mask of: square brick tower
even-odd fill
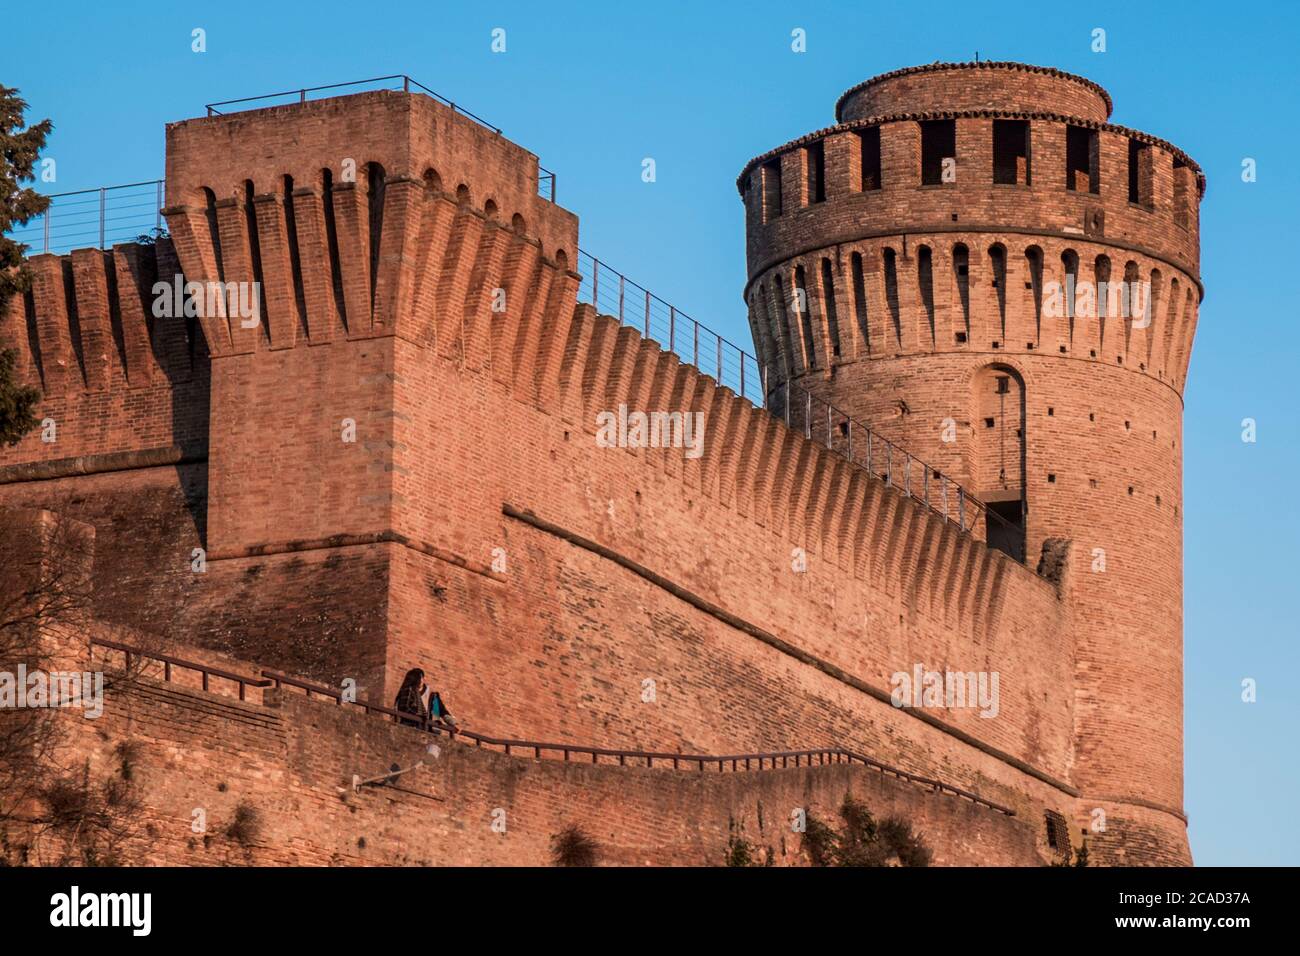
[[[806,405],[789,397],[810,392],[924,459],[988,504],[987,526],[976,533],[1031,566],[1060,542],[1074,542],[1071,604],[1076,628],[1074,783],[1080,793],[1076,815],[1102,861],[1186,864],[1190,859],[1182,809],[1182,397],[1202,290],[1199,275],[1198,205],[1206,182],[1195,162],[1167,141],[1108,123],[1112,100],[1096,83],[1057,70],[1014,63],[930,64],[885,74],[850,89],[837,102],[837,126],[788,143],[748,163],[737,181],[747,212],[748,279],[744,293],[771,405],[798,420]]]
[[[264,642],[244,645],[243,654],[329,679],[356,676],[372,699],[388,699],[405,620],[392,592],[408,565],[460,552],[487,554],[482,541],[453,540],[438,521],[430,492],[441,466],[430,440],[429,413],[442,399],[429,377],[435,355],[471,371],[509,377],[526,363],[533,388],[545,388],[564,338],[535,331],[572,314],[577,280],[566,264],[576,252],[577,219],[538,193],[538,158],[487,127],[426,96],[383,91],[173,123],[167,127],[167,220],[185,280],[232,291],[199,319],[211,362],[206,558],[228,601],[242,572],[280,576]],[[333,618],[346,607],[356,623],[327,640],[307,620],[299,633],[288,627],[296,593],[308,607],[303,617]],[[506,313],[490,308],[494,295],[503,301]],[[261,296],[238,295],[255,284]]]

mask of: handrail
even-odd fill
[[[43,195],[52,201],[44,212],[32,217],[28,225],[10,232],[9,237],[27,246],[38,246],[48,255],[54,246],[106,248],[114,242],[135,240],[142,235],[161,236],[163,229],[161,210],[165,206],[164,180],[159,179]],[[95,193],[96,199],[67,202],[68,197],[87,196]],[[109,195],[122,190],[138,190],[125,196]],[[54,234],[53,226],[59,227],[58,235]],[[121,212],[125,215],[110,215]]]
[[[354,81],[302,88],[205,104],[207,116],[224,115],[217,107],[248,103],[298,94],[300,103],[306,102],[308,93],[358,86],[365,84],[403,80],[403,92],[409,93],[413,85],[455,111],[462,114],[500,135],[501,129],[488,122],[481,117],[465,109],[406,74],[395,74]]]
[[[584,272],[578,293],[599,310],[639,329],[647,337],[712,376],[719,385],[730,388],[739,396],[783,419],[789,428],[800,425],[806,439],[813,440],[815,432],[825,424],[824,444],[877,478],[919,500],[947,521],[955,521],[962,532],[972,531],[980,517],[988,517],[1010,531],[1016,527],[941,471],[806,389],[787,380],[778,387],[770,387],[768,369],[758,358],[590,254],[579,248],[579,271]],[[918,482],[913,483],[913,465],[919,466]],[[784,398],[775,410],[773,398]]]
[[[419,715],[360,700],[350,700],[333,688],[269,669],[260,669],[261,678],[237,674],[202,664],[93,637],[90,644],[125,652],[128,669],[132,655],[165,662],[164,680],[170,682],[172,665],[203,673],[203,690],[209,690],[208,674],[239,682],[241,700],[245,700],[244,687],[293,687],[305,691],[308,698],[315,694],[334,700],[340,706],[346,704],[360,708],[367,714],[380,714],[433,733],[446,732],[453,741],[458,736],[474,741],[476,747],[501,747],[506,755],[514,756],[513,751],[533,751],[534,759],[541,759],[544,753],[559,753],[567,763],[574,754],[590,756],[592,764],[598,764],[600,757],[617,758],[620,767],[631,761],[653,768],[656,760],[680,770],[682,764],[695,765],[699,772],[716,764],[719,772],[750,770],[755,760],[759,769],[777,769],[777,760],[784,769],[793,758],[795,767],[833,763],[859,763],[884,774],[962,798],[1009,816],[1016,816],[1013,809],[986,799],[962,788],[894,767],[849,749],[832,747],[797,750],[716,755],[691,754],[599,747],[588,745],[492,737]]]
[[[239,687],[239,700],[246,700],[246,685],[261,688],[271,686],[271,680],[241,674],[156,652],[148,651],[105,639],[91,638],[90,644],[124,652],[126,670],[130,669],[132,655],[164,663],[164,680],[170,683],[172,666],[199,672],[202,678],[202,686],[205,691],[209,690],[210,677],[217,677],[237,683]]]

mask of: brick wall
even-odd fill
[[[96,721],[66,717],[69,738],[62,755],[73,766],[85,763],[95,784],[125,776],[140,807],[116,850],[118,860],[140,865],[551,865],[551,838],[568,826],[578,826],[599,844],[599,862],[606,865],[722,865],[729,835],[737,832],[780,865],[807,865],[808,859],[790,823],[797,808],[832,821],[845,794],[852,793],[878,817],[897,815],[911,823],[934,852],[934,865],[1042,865],[1034,828],[1017,818],[853,764],[728,773],[583,764],[491,753],[286,691],[267,691],[261,703],[145,679],[110,692],[104,715]],[[32,834],[15,824],[6,835],[10,848],[32,846],[35,859],[63,849],[63,834],[48,834],[32,845]],[[424,767],[399,776],[392,786],[351,788],[352,776],[368,779],[423,762]],[[240,806],[253,808],[258,823],[243,840],[229,833]],[[116,745],[124,739],[134,744],[126,755]],[[426,749],[436,739],[437,755]]]
[[[1167,640],[1138,663],[1123,686],[1155,688],[1137,724],[1094,709],[1114,688],[1094,665],[1132,636],[1125,617],[1143,601],[1126,589],[1123,604],[1085,575],[1089,554],[1077,539],[1059,581],[1045,580],[737,396],[613,319],[576,304],[576,219],[535,196],[536,157],[420,97],[368,94],[170,126],[168,222],[186,278],[263,282],[263,311],[251,329],[221,313],[197,321],[210,383],[202,405],[206,455],[170,463],[143,456],[58,460],[29,439],[0,455],[0,505],[31,506],[54,501],[98,530],[97,580],[132,585],[162,618],[124,614],[132,603],[100,602],[102,623],[164,632],[173,643],[326,681],[356,680],[364,697],[388,704],[405,669],[422,665],[458,716],[486,732],[681,753],[843,745],[1010,805],[1028,822],[1052,808],[1086,823],[1092,803],[1078,804],[1080,763],[1140,725],[1148,771],[1090,770],[1093,802],[1116,773],[1161,804],[1171,799],[1178,725],[1152,726],[1178,698]],[[1110,414],[1076,457],[1058,455],[1040,403],[1060,389],[1062,417],[1082,415],[1077,396],[1095,380],[1058,375],[1064,360],[1010,355],[1026,382],[1031,484],[1047,464],[1061,468],[1057,501],[1035,491],[1031,545],[1076,529],[1075,515],[1096,515],[1115,534],[1127,535],[1136,513],[1071,490],[1091,463],[1119,454]],[[973,370],[967,352],[937,356],[932,349],[836,368],[827,389],[860,379],[865,415],[906,394],[916,410],[888,427],[923,454],[934,444],[929,425]],[[895,709],[888,699],[892,674],[920,666],[1000,675],[998,716],[982,718],[974,708]],[[603,448],[596,442],[596,414],[618,409],[702,412],[704,453],[691,459],[678,448]],[[1143,429],[1154,419],[1162,441],[1178,419],[1170,385],[1126,368],[1101,379]],[[1176,525],[1122,538],[1120,583],[1132,582],[1134,558],[1161,554],[1153,592],[1167,611],[1177,606]],[[1120,506],[1147,508],[1146,493],[1170,489],[1160,508],[1177,507],[1177,455],[1142,444],[1143,492]],[[80,285],[58,315],[36,295],[23,307],[26,327],[47,313],[45,337],[86,338]],[[1122,851],[1148,863],[1182,858],[1185,836],[1154,842],[1134,836]],[[92,451],[144,445],[118,425]],[[358,160],[355,184],[321,179],[344,158]],[[886,169],[904,160],[909,140],[885,137]],[[935,320],[954,328],[949,299],[936,301]],[[194,547],[206,549],[206,570],[190,572]],[[759,347],[778,332],[754,318]],[[839,308],[841,330],[852,328],[853,308]],[[11,309],[5,336],[22,338]],[[983,301],[971,323],[992,323]],[[908,336],[920,331],[912,297]],[[1080,645],[1078,614],[1092,615]],[[503,288],[505,311],[489,306]]]

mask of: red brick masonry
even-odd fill
[[[139,844],[135,862],[202,862],[213,850],[191,845],[186,804],[205,800],[225,814],[241,797],[266,810],[269,826],[252,862],[541,863],[551,833],[570,822],[590,824],[618,862],[719,862],[730,815],[780,854],[783,821],[800,800],[835,804],[848,786],[925,824],[942,863],[1037,863],[1048,855],[1043,813],[1062,813],[1099,862],[1188,863],[1181,803],[1181,398],[1200,295],[1196,209],[1204,179],[1186,156],[1162,141],[1106,124],[1110,100],[1092,83],[1041,68],[987,64],[918,68],[852,90],[841,103],[842,126],[791,143],[743,171],[750,269],[745,295],[758,353],[774,390],[788,380],[818,392],[980,494],[1000,480],[983,429],[990,371],[1014,376],[1021,410],[1016,489],[1026,504],[1026,567],[737,396],[631,329],[576,302],[577,218],[537,194],[537,157],[424,96],[381,91],[168,125],[168,241],[31,258],[36,289],[0,314],[0,346],[18,348],[20,375],[41,388],[57,441],[32,434],[0,454],[0,508],[56,510],[95,528],[95,583],[103,599],[92,632],[126,639],[161,632],[187,655],[270,666],[389,704],[405,669],[419,664],[473,730],[650,751],[732,753],[841,745],[1015,809],[1015,818],[915,791],[847,765],[719,776],[529,762],[449,747],[416,796],[377,790],[341,799],[335,788],[416,748],[414,733],[280,693],[258,707],[157,688],[117,700],[84,752],[103,764],[114,740],[141,740],[153,841]],[[1068,272],[1077,279],[1136,274],[1153,288],[1151,325],[1046,315],[1041,290]],[[897,709],[888,702],[891,675],[915,666],[999,674],[999,714],[988,720],[971,708]],[[705,450],[598,447],[596,414],[620,407],[704,412]],[[153,284],[186,280],[261,283],[262,319],[153,317]],[[956,182],[921,186],[922,121],[954,121]],[[993,122],[1026,121],[1028,156],[1010,167],[1029,182],[994,183]],[[863,190],[862,130],[880,129],[879,189]],[[500,806],[512,822],[504,840],[482,817]],[[1057,559],[1033,573],[1047,541]],[[1140,201],[1128,202],[1132,156]]]

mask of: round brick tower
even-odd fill
[[[1014,63],[931,64],[884,74],[848,90],[836,104],[837,125],[806,135],[749,162],[737,180],[747,211],[748,280],[743,291],[771,405],[781,406],[789,382],[826,401],[959,483],[1001,518],[974,532],[1035,568],[1049,538],[1073,542],[1066,588],[1075,624],[1075,686],[1041,689],[1074,697],[1076,822],[1087,830],[1094,861],[1125,863],[1190,863],[1182,805],[1182,617],[1181,440],[1182,394],[1200,301],[1198,207],[1205,183],[1199,168],[1183,151],[1150,135],[1108,123],[1112,100],[1096,83],[1057,70]]]

